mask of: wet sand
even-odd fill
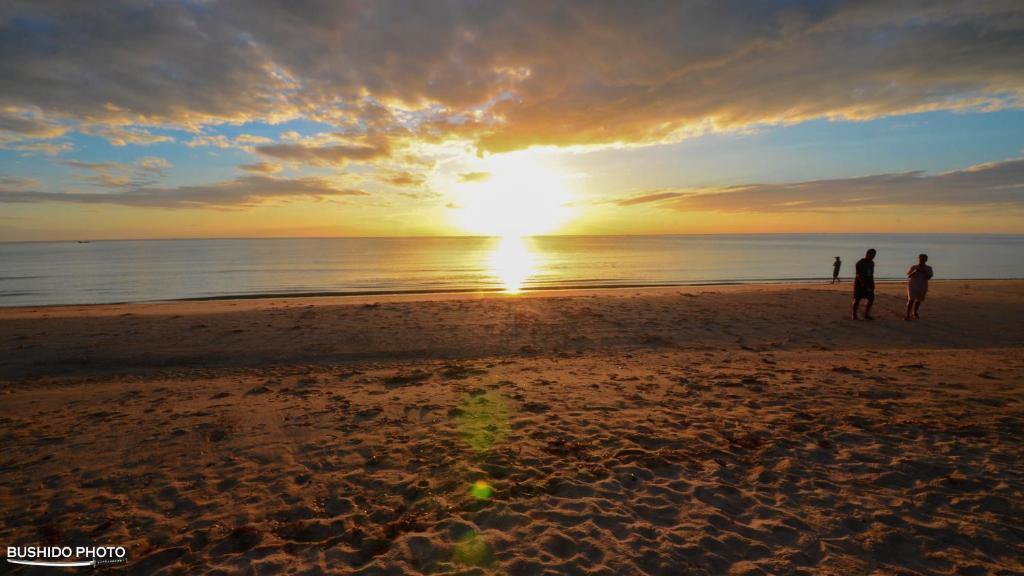
[[[124,545],[131,558],[127,573],[320,574],[1011,574],[1024,572],[1024,281],[934,282],[919,322],[903,322],[903,286],[880,284],[875,322],[848,321],[850,286],[773,285],[550,292],[512,296],[472,294],[248,300],[0,309],[0,509],[0,542],[9,545]]]

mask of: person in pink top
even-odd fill
[[[905,317],[907,321],[920,318],[918,311],[923,300],[925,299],[928,288],[928,282],[933,276],[933,269],[926,264],[928,257],[926,254],[919,254],[919,264],[910,267],[907,273],[908,281],[908,299]]]

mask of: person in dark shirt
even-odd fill
[[[854,293],[852,307],[852,317],[854,320],[858,319],[858,310],[861,299],[866,299],[867,302],[863,318],[866,320],[872,320],[871,311],[874,300],[874,294],[875,286],[873,277],[874,269],[874,258],[876,254],[876,249],[869,249],[866,253],[865,257],[858,261],[855,266]]]
[[[842,263],[839,256],[836,256],[833,265],[833,271],[832,284],[840,282],[839,275]]]
[[[908,300],[906,308],[906,312],[904,320],[919,319],[919,311],[921,304],[925,298],[928,290],[928,281],[932,278],[934,273],[932,267],[927,265],[928,257],[926,254],[920,254],[918,264],[911,267],[907,272],[908,284]]]

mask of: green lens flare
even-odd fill
[[[474,450],[480,452],[486,451],[504,439],[509,431],[509,411],[499,394],[492,392],[472,396],[464,401],[457,412],[455,418],[455,423],[461,438]]]
[[[485,539],[481,535],[474,531],[470,531],[456,542],[453,551],[454,559],[459,563],[467,565],[482,566],[488,563],[490,559],[490,552],[489,547]]]
[[[471,493],[474,499],[479,500],[486,500],[490,499],[493,493],[492,487],[484,480],[478,480],[473,485],[471,489]]]

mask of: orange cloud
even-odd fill
[[[322,146],[302,144],[276,144],[259,146],[254,149],[259,154],[281,160],[316,165],[336,166],[344,164],[352,160],[370,160],[385,157],[390,154],[390,146],[388,142],[380,139],[371,142],[348,144],[335,144]]]
[[[920,171],[780,184],[752,184],[709,189],[661,191],[641,194],[618,199],[613,202],[622,207],[650,204],[678,211],[759,212],[826,212],[878,206],[939,206],[982,207],[1007,206],[1024,207],[1024,158],[984,164],[945,173],[927,174]]]
[[[484,181],[490,178],[490,173],[486,172],[467,172],[465,173],[461,173],[457,175],[457,178],[460,183],[464,183],[477,182]]]
[[[139,159],[133,164],[110,161],[106,162],[88,162],[76,160],[63,160],[61,164],[86,172],[86,175],[76,175],[77,179],[105,188],[143,187],[151,185],[172,166],[167,160],[159,157],[148,156]]]
[[[266,174],[274,174],[282,170],[281,165],[275,163],[264,161],[242,165],[238,166],[243,170],[251,172]]]
[[[315,177],[289,179],[250,175],[207,185],[183,186],[172,188],[137,187],[123,192],[107,193],[47,192],[18,189],[0,189],[0,203],[31,203],[54,202],[84,204],[109,204],[136,207],[165,208],[230,208],[255,206],[269,201],[302,198],[319,200],[353,196],[369,196],[365,191],[338,187],[326,179]]]
[[[407,171],[388,171],[377,176],[383,182],[396,186],[403,187],[416,187],[421,186],[426,182],[426,177],[421,174],[417,174]]]
[[[1024,99],[1024,71],[1017,56],[1024,52],[1024,7],[1013,1],[962,3],[826,3],[815,0],[775,3],[728,1],[705,3],[652,2],[368,3],[352,0],[313,6],[159,2],[138,6],[126,3],[22,3],[5,7],[0,22],[0,110],[38,110],[33,122],[55,126],[69,123],[121,145],[165,141],[170,137],[148,131],[155,127],[176,127],[196,132],[208,125],[305,118],[328,122],[351,135],[375,135],[385,141],[464,139],[492,152],[537,145],[594,146],[646,144],[680,138],[694,130],[729,129],[823,117],[858,119],[936,109],[1020,107]],[[375,154],[348,146],[259,145],[259,153],[281,159],[328,165]],[[65,74],[42,74],[41,70],[77,71]]]

